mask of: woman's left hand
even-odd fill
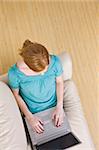
[[[57,107],[57,105],[52,115],[52,119],[54,122],[55,126],[57,126],[57,127],[61,125],[62,124],[64,120],[63,121],[64,117],[64,111],[62,107]]]

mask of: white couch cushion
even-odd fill
[[[64,102],[63,100],[64,109],[67,115],[69,123],[70,123],[71,128],[73,132],[79,139],[82,143],[73,147],[69,148],[71,150],[95,150],[93,142],[91,138],[87,124],[83,111],[80,100],[79,94],[75,84],[74,81],[70,80],[64,82]]]
[[[5,83],[1,82],[0,83],[0,150],[26,150],[27,148],[27,144],[26,137],[23,124],[22,122],[22,118],[21,117],[20,112],[15,99],[11,91],[7,85]]]

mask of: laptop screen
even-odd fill
[[[76,137],[75,136],[71,131],[70,133],[69,133],[65,135],[50,141],[40,145],[36,145],[36,149],[39,150],[63,150],[73,146],[81,143],[79,139]]]

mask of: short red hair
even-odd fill
[[[29,67],[31,69],[34,71],[39,72],[45,69],[45,68],[49,63],[49,54],[47,50],[44,46],[40,44],[35,42],[35,43],[32,42],[28,40],[25,40],[24,44],[23,42],[23,46],[21,50],[20,48],[20,53],[19,53],[23,58],[24,61]]]

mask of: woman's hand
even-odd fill
[[[57,127],[61,125],[63,123],[64,119],[64,111],[62,107],[57,107],[57,105],[52,115],[52,120],[54,120],[55,127],[56,125]]]
[[[41,133],[44,131],[43,122],[41,119],[36,116],[32,116],[29,120],[29,122],[34,131],[35,131],[40,134]]]

